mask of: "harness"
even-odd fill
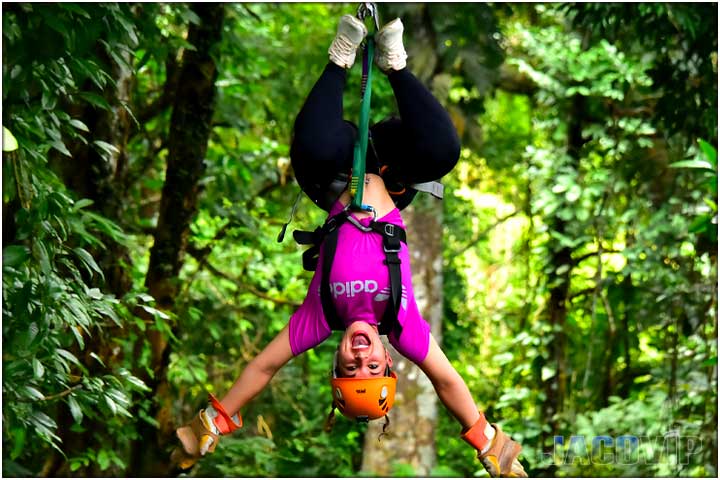
[[[305,270],[315,271],[320,255],[321,246],[323,246],[323,263],[320,293],[323,310],[329,327],[333,330],[345,330],[345,324],[339,316],[334,305],[330,288],[330,274],[334,260],[340,227],[347,222],[365,233],[375,233],[382,236],[385,259],[384,263],[388,266],[390,291],[391,294],[382,317],[378,323],[378,332],[382,335],[393,333],[399,338],[402,328],[398,320],[398,314],[401,304],[402,284],[399,253],[401,249],[401,242],[407,244],[405,230],[398,226],[391,223],[372,220],[367,227],[363,225],[354,217],[350,214],[347,208],[338,214],[328,218],[324,224],[313,231],[303,231],[297,230],[293,232],[294,239],[301,245],[312,245],[303,254],[303,266]]]

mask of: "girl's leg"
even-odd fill
[[[428,90],[407,68],[397,71],[391,71],[388,75],[399,109],[400,119],[394,118],[378,123],[372,127],[373,141],[381,164],[389,165],[388,177],[408,183],[416,183],[437,180],[452,170],[458,160],[460,151],[460,141],[448,113]]]
[[[315,190],[326,187],[339,172],[347,172],[351,168],[356,128],[350,123],[343,120],[343,91],[346,79],[346,70],[331,62],[326,67],[313,87],[296,119],[294,127],[294,137],[291,145],[290,154],[296,177],[304,191],[314,199]]]

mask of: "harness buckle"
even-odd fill
[[[401,245],[399,241],[397,247],[388,246],[386,242],[384,242],[383,245],[383,249],[385,253],[399,253],[401,250]]]
[[[395,235],[395,225],[389,223],[384,225],[384,231],[387,236],[394,237]]]
[[[335,216],[329,218],[326,223],[325,226],[325,235],[329,234],[337,228],[337,220]]]
[[[350,214],[347,214],[347,220],[360,230],[367,233],[372,231],[372,228],[364,226],[354,217]]]

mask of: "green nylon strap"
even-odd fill
[[[353,198],[351,202],[351,208],[360,210],[371,211],[372,207],[362,204],[363,192],[369,131],[369,123],[371,96],[372,78],[372,66],[374,58],[374,37],[370,34],[367,38],[367,42],[365,55],[367,55],[367,78],[366,87],[363,95],[361,107],[360,118],[358,126],[359,132],[354,148],[354,154],[351,180],[350,191]]]

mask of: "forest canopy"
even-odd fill
[[[325,214],[300,192],[288,158],[295,115],[327,62],[327,51],[342,14],[356,14],[357,3],[3,3],[3,476],[165,476],[178,474],[168,456],[176,442],[173,430],[204,406],[209,392],[220,396],[302,302],[312,275],[302,269],[302,248],[290,240],[276,241],[281,228],[294,211],[289,230],[314,230]],[[434,277],[443,349],[490,420],[497,421],[522,445],[526,470],[532,476],[717,476],[717,3],[388,3],[378,5],[382,22],[401,17],[409,67],[449,111],[462,143],[460,163],[444,180],[445,199],[417,198],[408,215],[431,217],[437,226],[437,250],[423,251],[421,262],[440,266]],[[243,412],[244,426],[189,472],[190,476],[485,476],[482,466],[459,437],[459,426],[442,405],[432,411],[430,445],[422,449],[413,439],[402,451],[392,448],[392,429],[415,424],[410,416],[390,428],[391,438],[379,444],[367,426],[339,420],[331,432],[322,430],[330,406],[331,341],[293,359]],[[387,78],[374,79],[371,122],[397,112]],[[359,114],[360,67],[348,72],[344,115],[355,120]],[[426,233],[420,228],[408,242],[423,244]],[[410,392],[394,406],[410,405]]]

